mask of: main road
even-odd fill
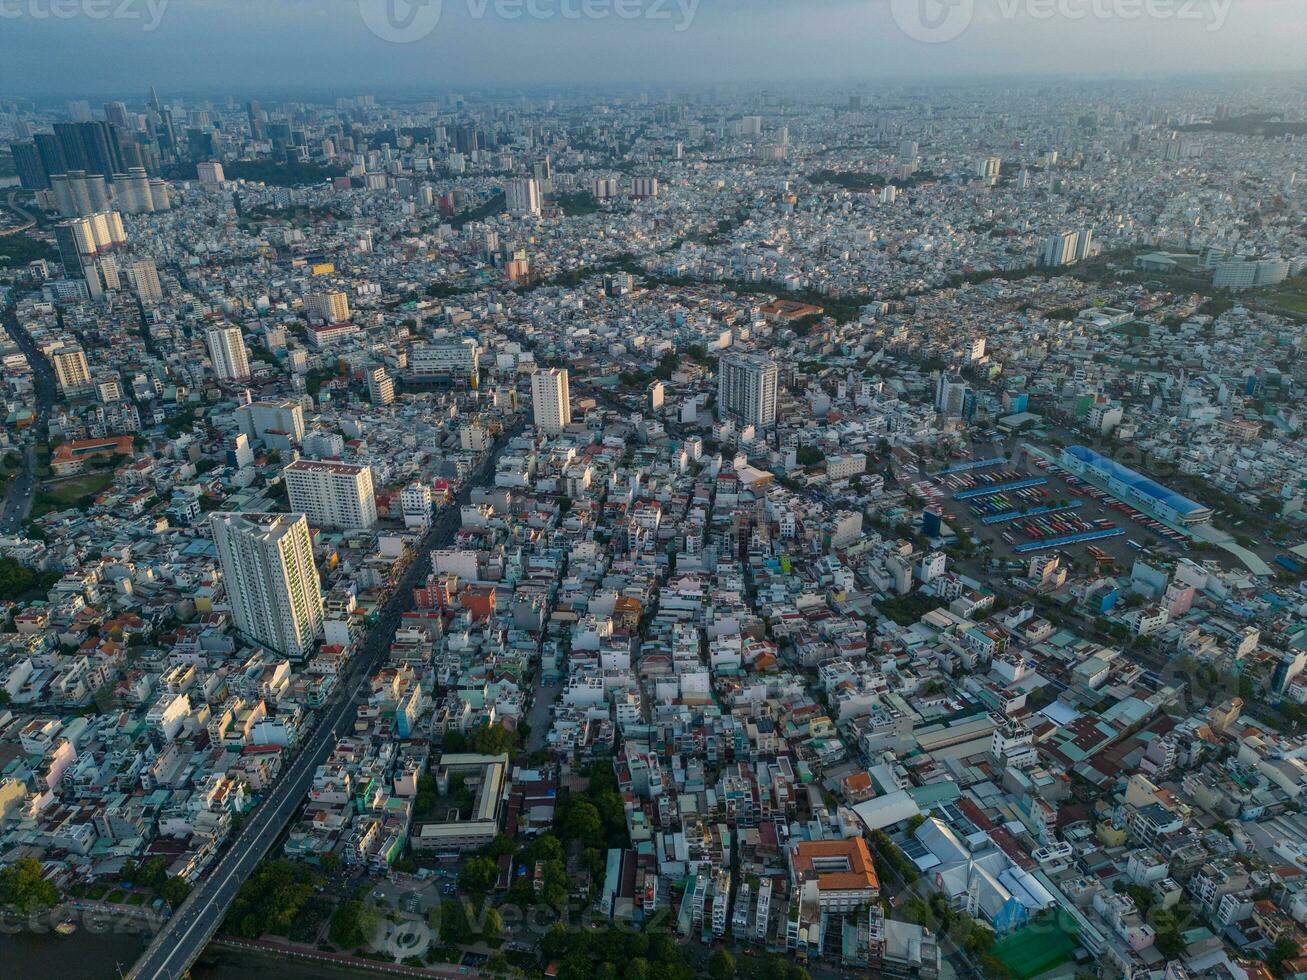
[[[25,356],[33,373],[36,402],[36,413],[29,431],[38,434],[44,431],[57,396],[56,379],[50,363],[38,349],[25,329],[19,324],[13,311],[5,311],[2,316],[4,327]],[[31,439],[23,451],[23,468],[7,484],[3,503],[0,507],[0,534],[12,534],[19,531],[30,512],[35,488],[35,470],[36,464],[35,439]]]
[[[453,504],[443,508],[418,546],[414,559],[401,577],[336,693],[320,711],[316,723],[256,809],[186,901],[173,914],[129,972],[125,980],[181,980],[220,925],[236,893],[296,813],[308,791],[316,767],[324,762],[338,738],[354,724],[359,693],[386,654],[401,615],[412,607],[413,589],[427,564],[429,551],[448,545],[459,527],[459,506],[469,502],[473,488],[485,484],[511,437],[521,429],[521,422],[500,436],[479,468],[469,478]]]

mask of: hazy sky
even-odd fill
[[[419,0],[416,10],[405,0],[0,0],[0,94],[137,95],[152,82],[164,93],[314,92],[326,95],[401,89],[542,86],[634,82],[653,86],[725,81],[747,82],[941,77],[980,74],[1087,74],[1131,77],[1147,73],[1307,69],[1307,0]],[[421,40],[406,44],[382,40],[367,22]]]

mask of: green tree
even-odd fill
[[[443,942],[453,945],[461,945],[472,941],[474,935],[468,919],[466,907],[460,902],[452,899],[442,902],[440,909],[440,937]]]
[[[185,880],[178,876],[174,876],[166,879],[159,889],[160,896],[174,909],[182,904],[191,891],[191,887]]]
[[[602,823],[598,809],[589,800],[574,800],[567,806],[563,827],[564,838],[591,841],[599,839],[602,828]]]
[[[488,857],[473,857],[464,866],[460,872],[458,879],[459,886],[466,891],[482,896],[492,888],[499,874],[498,866],[495,861]]]
[[[338,906],[330,921],[329,936],[331,942],[342,949],[351,950],[368,943],[374,934],[379,918],[376,910],[359,899],[349,899]]]
[[[714,952],[709,960],[708,966],[709,976],[714,980],[731,980],[736,974],[736,960],[727,950],[719,949]]]
[[[59,898],[57,888],[43,877],[41,864],[34,858],[25,857],[0,870],[0,905],[14,910],[25,915],[37,910],[55,905]]]

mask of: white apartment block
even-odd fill
[[[218,379],[236,381],[248,379],[250,375],[247,350],[240,328],[233,326],[210,328],[206,334],[206,342],[215,374]]]
[[[367,529],[376,525],[377,515],[371,468],[367,466],[337,462],[299,459],[284,468],[282,477],[286,480],[291,511],[304,513],[312,526],[345,529]]]
[[[246,642],[266,645],[275,653],[298,658],[308,655],[322,630],[323,608],[320,582],[313,556],[307,519],[301,514],[223,512],[211,514],[211,526],[234,623]]]
[[[567,369],[552,368],[536,370],[532,375],[533,420],[536,427],[545,433],[554,434],[562,432],[571,422],[569,379]]]

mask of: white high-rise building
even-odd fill
[[[91,391],[92,384],[85,352],[79,347],[71,347],[56,351],[50,356],[60,390],[66,395],[71,395]]]
[[[1078,237],[1076,233],[1068,231],[1052,234],[1046,241],[1042,257],[1042,264],[1046,267],[1058,267],[1074,263],[1076,246]]]
[[[768,427],[775,423],[777,415],[778,385],[778,366],[770,357],[756,353],[727,354],[721,358],[719,365],[718,408],[719,414],[746,425]]]
[[[240,328],[233,326],[210,328],[206,334],[206,341],[215,374],[220,380],[244,380],[250,377],[247,349]]]
[[[538,216],[541,211],[541,197],[539,183],[533,178],[515,178],[508,181],[505,189],[506,205],[510,213],[517,216]]]
[[[406,528],[426,528],[431,524],[433,496],[430,486],[418,481],[405,487],[401,493],[401,508]]]
[[[154,259],[147,258],[136,261],[127,267],[128,278],[132,283],[138,296],[142,303],[151,304],[161,301],[163,297],[163,290]]]
[[[311,651],[322,631],[323,609],[320,581],[313,557],[308,522],[303,514],[220,512],[211,515],[211,527],[235,624],[246,642],[266,645],[274,652],[301,659]]]
[[[368,373],[368,382],[369,398],[372,404],[378,406],[384,406],[392,404],[395,400],[394,383],[384,367],[376,367]]]
[[[544,433],[555,434],[562,432],[571,422],[569,378],[566,368],[537,369],[532,375],[533,418],[535,426]]]
[[[282,470],[286,482],[290,507],[293,512],[303,512],[312,526],[343,529],[369,529],[377,523],[377,515],[371,467],[340,462],[300,459],[291,463]]]

